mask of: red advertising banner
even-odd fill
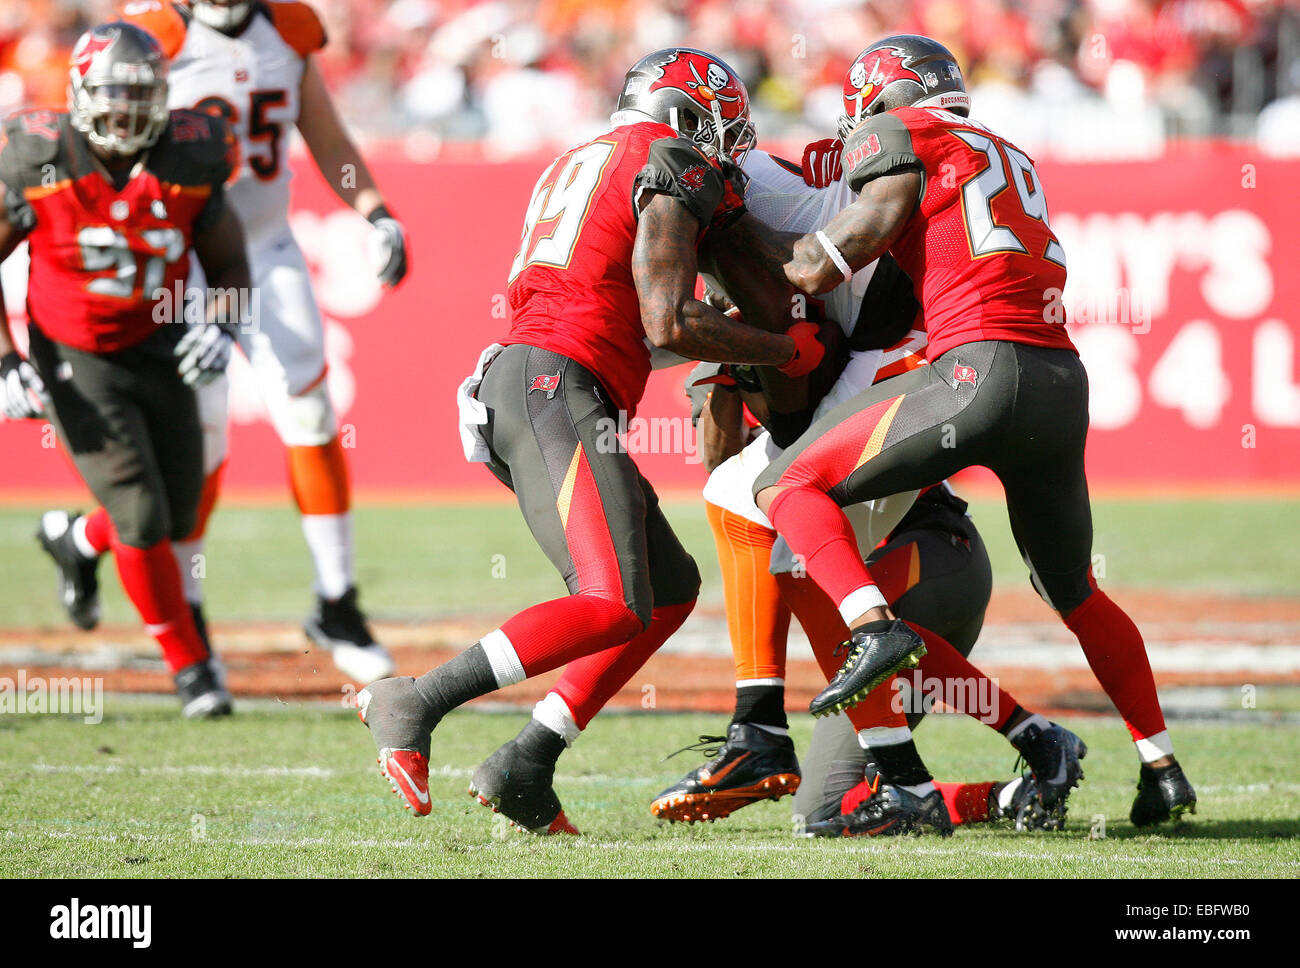
[[[1300,220],[1300,161],[1265,160],[1250,148],[1202,144],[1145,162],[1039,165],[1053,225],[1066,250],[1070,281],[1064,293],[1047,294],[1044,312],[1066,314],[1090,374],[1092,427],[1088,455],[1089,477],[1096,484],[1292,485],[1300,483]],[[499,488],[485,471],[462,460],[454,395],[483,348],[508,329],[505,282],[530,192],[547,159],[496,164],[467,161],[413,162],[376,157],[374,170],[411,235],[412,273],[397,292],[380,292],[365,256],[366,223],[340,205],[306,159],[299,160],[292,224],[312,271],[327,330],[329,381],[358,488]],[[655,373],[628,442],[649,480],[662,487],[698,486],[703,478],[689,432],[683,437],[682,367]],[[281,487],[285,462],[241,357],[232,366],[232,442],[226,482],[235,487]],[[77,483],[46,424],[0,423],[0,491],[30,491]],[[4,292],[11,314],[20,315],[26,262],[17,254],[4,266]]]

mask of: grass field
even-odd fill
[[[953,838],[824,842],[791,837],[789,802],[759,804],[715,825],[673,826],[654,820],[647,803],[661,789],[694,765],[686,755],[661,762],[701,732],[716,732],[724,718],[695,713],[608,714],[561,761],[556,788],[584,838],[536,839],[511,829],[464,794],[472,768],[521,726],[525,712],[467,711],[450,716],[433,738],[433,816],[416,820],[401,810],[374,765],[374,748],[352,711],[319,703],[244,700],[232,721],[196,724],[179,720],[173,699],[109,694],[103,723],[84,726],[78,717],[0,715],[0,877],[581,876],[872,877],[1300,877],[1300,726],[1292,718],[1262,716],[1264,709],[1288,709],[1294,689],[1261,705],[1260,722],[1181,721],[1176,725],[1180,757],[1198,788],[1200,811],[1188,825],[1140,833],[1127,822],[1137,771],[1130,741],[1116,716],[1065,720],[1090,746],[1086,781],[1071,801],[1070,828],[1062,834],[1017,834],[1009,828],[964,828]],[[562,587],[510,505],[363,505],[357,511],[363,605],[391,623],[452,615],[501,614],[561,592]],[[1106,586],[1113,589],[1178,593],[1194,608],[1204,594],[1227,610],[1209,618],[1230,623],[1232,598],[1296,599],[1295,576],[1300,574],[1300,501],[1191,499],[1097,501],[1096,551],[1105,556]],[[310,568],[296,520],[287,504],[224,506],[213,522],[206,566],[210,616],[218,623],[299,621],[310,605]],[[37,509],[31,505],[0,510],[0,632],[20,641],[25,631],[67,627],[52,594],[53,576],[32,538]],[[1010,749],[998,737],[964,717],[931,717],[917,741],[937,778],[970,780],[1009,778]],[[717,607],[721,600],[711,541],[699,502],[666,501],[668,514],[704,572],[703,602]],[[994,562],[995,585],[1025,588],[1017,554],[998,503],[977,501],[973,508]],[[106,627],[134,628],[136,619],[108,568],[103,569]],[[795,739],[806,745],[811,722],[791,714]],[[1086,836],[1103,816],[1106,837]]]
[[[515,507],[506,504],[420,505],[363,505],[357,510],[358,567],[364,607],[376,614],[399,620],[479,611],[510,612],[564,591],[558,577],[534,543]],[[1229,500],[1172,498],[1157,500],[1104,500],[1095,502],[1095,553],[1105,556],[1105,586],[1238,595],[1296,595],[1300,563],[1300,501],[1256,498]],[[310,605],[311,568],[295,515],[287,498],[282,504],[221,507],[212,521],[207,549],[208,615],[217,620],[299,620]],[[38,507],[0,508],[0,558],[6,577],[0,588],[0,627],[30,627],[65,624],[52,591],[52,571],[33,540]],[[701,501],[668,500],[665,511],[703,573],[702,602],[721,603],[716,557]],[[1000,502],[976,501],[971,510],[990,550],[997,587],[1027,588],[1028,582]],[[134,623],[135,616],[109,571],[104,569],[104,623]]]
[[[686,769],[685,755],[663,764],[662,756],[717,725],[716,717],[668,714],[613,715],[600,719],[561,760],[556,787],[582,838],[538,838],[515,831],[466,795],[467,777],[480,760],[517,731],[524,715],[467,712],[451,715],[434,736],[431,817],[415,818],[404,812],[375,769],[371,739],[349,710],[263,704],[222,723],[177,722],[171,702],[110,698],[105,721],[92,729],[75,720],[14,716],[0,722],[0,877],[226,877],[634,876],[643,877],[1300,877],[1300,826],[1294,806],[1300,785],[1293,756],[1300,728],[1182,724],[1187,771],[1200,779],[1200,815],[1178,829],[1138,832],[1126,821],[1136,769],[1127,736],[1117,722],[1091,719],[1070,722],[1090,743],[1086,780],[1071,801],[1069,830],[1054,834],[1018,834],[1008,828],[961,828],[952,839],[816,841],[792,838],[789,801],[754,805],[715,825],[667,825],[649,815],[648,801]],[[1006,776],[1011,764],[1006,744],[968,720],[934,716],[917,735],[937,777],[973,779]],[[1105,816],[1105,839],[1087,839],[1098,814]],[[805,744],[810,723],[797,717],[794,735]]]

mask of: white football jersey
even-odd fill
[[[287,226],[291,174],[288,164],[289,137],[299,117],[301,84],[307,56],[324,45],[325,35],[318,17],[305,3],[271,1],[255,5],[249,24],[233,38],[201,23],[182,4],[157,0],[127,4],[123,18],[153,33],[171,60],[168,106],[220,113],[229,121],[239,142],[240,160],[237,173],[227,187],[227,198],[239,217],[250,245]]]
[[[757,218],[773,229],[806,234],[822,227],[835,215],[854,201],[855,195],[843,179],[826,189],[817,189],[806,184],[801,175],[788,169],[766,152],[755,149],[746,157],[744,169],[750,180],[745,193],[745,207]],[[852,332],[865,291],[877,266],[875,262],[854,273],[852,280],[818,297],[824,304],[827,317],[839,323],[847,336]]]

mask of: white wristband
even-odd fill
[[[828,256],[844,276],[844,282],[850,282],[853,273],[844,257],[835,245],[822,230],[817,230],[815,234]]]

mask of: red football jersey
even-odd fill
[[[1031,159],[1004,138],[976,122],[937,108],[901,108],[874,116],[855,128],[845,145],[843,159],[850,187],[857,192],[872,178],[910,168],[923,171],[923,193],[919,207],[890,251],[914,284],[928,335],[927,357],[932,360],[958,345],[983,340],[1003,340],[1041,346],[1074,349],[1064,325],[1047,312],[1053,290],[1059,295],[1066,282],[1065,253],[1049,226],[1045,194]]]
[[[719,171],[692,144],[663,123],[645,122],[620,127],[559,156],[539,178],[526,213],[521,246],[510,271],[508,296],[512,311],[512,328],[502,344],[523,343],[567,356],[590,370],[613,397],[614,405],[632,415],[643,393],[650,370],[650,357],[632,273],[632,257],[637,225],[637,196],[648,189],[678,197],[706,226],[721,197],[723,182]]]
[[[10,222],[26,232],[30,256],[27,308],[29,321],[54,341],[88,352],[108,353],[136,345],[156,331],[160,322],[182,320],[182,306],[159,307],[163,299],[174,303],[187,275],[193,236],[217,210],[211,204],[229,176],[234,143],[223,120],[188,111],[175,111],[159,140],[141,159],[118,191],[93,158],[84,136],[71,127],[67,114],[33,110],[8,119],[3,128],[5,139],[0,155],[0,181],[7,190]]]

